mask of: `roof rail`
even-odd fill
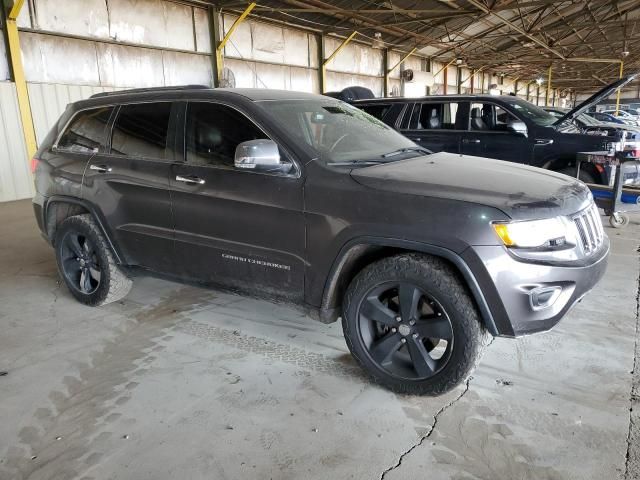
[[[109,92],[103,92],[92,95],[88,98],[96,98],[112,96],[117,95],[123,95],[133,93],[147,93],[169,91],[194,90],[195,89],[210,89],[211,87],[204,85],[195,84],[193,85],[171,86],[157,87],[151,87],[131,89],[121,90]]]

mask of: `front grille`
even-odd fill
[[[604,232],[599,213],[594,203],[591,206],[580,212],[573,217],[578,233],[583,252],[587,255],[595,251],[602,245],[604,238]]]

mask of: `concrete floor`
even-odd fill
[[[330,479],[581,479],[640,479],[638,368],[633,388],[634,347],[637,337],[638,250],[640,226],[636,221],[623,232],[606,228],[614,244],[608,273],[596,292],[589,295],[554,331],[517,340],[495,339],[468,384],[441,398],[401,397],[368,383],[349,356],[338,324],[321,325],[288,308],[228,294],[147,278],[137,279],[126,301],[94,310],[76,303],[57,279],[53,253],[36,231],[29,201],[0,204],[0,371],[9,372],[0,378],[0,479],[8,479]]]

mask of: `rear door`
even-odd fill
[[[97,206],[102,214],[119,250],[127,264],[141,266],[162,272],[170,272],[172,267],[173,227],[168,176],[173,157],[173,147],[170,141],[174,136],[168,134],[172,128],[172,102],[149,102],[128,104],[117,107],[107,143],[106,151],[98,153],[91,158],[84,178],[83,197]]]
[[[529,164],[532,160],[533,144],[528,137],[521,133],[517,133],[509,129],[509,124],[520,119],[501,106],[490,102],[484,101],[471,103],[469,113],[469,124],[462,136],[462,154],[497,159]]]
[[[303,213],[303,182],[298,168],[293,168],[289,174],[263,173],[234,168],[235,148],[243,141],[270,138],[249,116],[232,106],[221,103],[205,101],[186,104],[184,158],[172,165],[170,180],[176,235],[176,259],[182,276],[259,293],[275,294],[296,300],[302,298],[304,290],[305,225]],[[281,156],[293,162],[284,149],[280,147]]]
[[[464,102],[446,101],[439,102],[423,102],[417,103],[405,110],[405,114],[401,125],[400,132],[418,144],[434,152],[441,152],[460,153],[460,143],[463,131],[466,114]]]

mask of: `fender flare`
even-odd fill
[[[482,321],[493,336],[499,335],[495,321],[484,294],[472,270],[458,253],[444,247],[425,243],[400,239],[379,237],[357,237],[344,244],[334,261],[327,277],[323,291],[320,317],[325,319],[333,313],[335,308],[328,305],[329,301],[335,293],[337,282],[348,258],[350,253],[359,248],[372,246],[377,247],[390,247],[427,254],[442,258],[450,262],[463,277],[478,307]]]
[[[123,264],[122,258],[123,258],[122,254],[112,240],[112,236],[105,219],[100,210],[93,204],[85,200],[74,197],[59,195],[53,195],[46,200],[43,209],[43,213],[44,225],[47,225],[49,206],[55,203],[67,203],[80,206],[86,209],[94,218],[105,238],[114,256],[117,263],[121,265]],[[49,236],[49,232],[47,232],[47,236]]]

